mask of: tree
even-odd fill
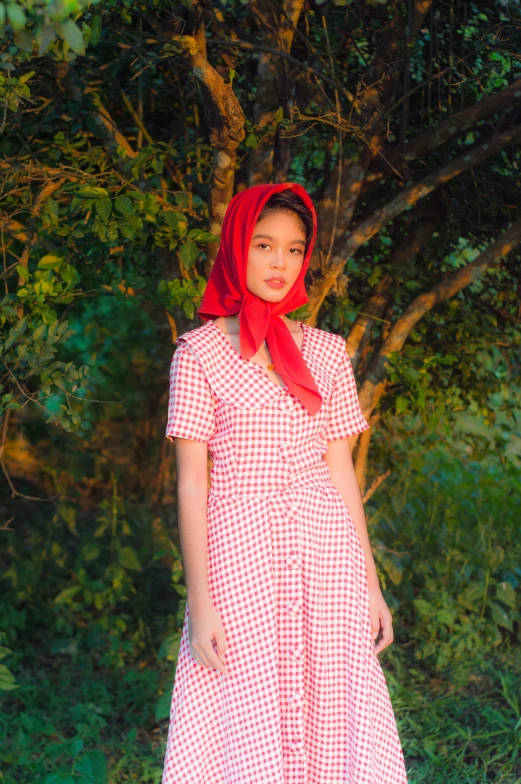
[[[512,382],[519,378],[519,365],[509,350],[519,344],[519,244],[521,223],[517,209],[521,89],[515,9],[493,2],[444,5],[431,2],[305,2],[298,0],[211,3],[186,1],[176,7],[122,3],[72,7],[67,18],[52,19],[52,6],[23,7],[25,21],[6,24],[3,51],[5,105],[1,164],[5,175],[2,208],[5,295],[3,330],[10,328],[11,350],[26,342],[25,354],[4,366],[5,405],[18,405],[50,392],[47,373],[28,358],[36,330],[45,341],[52,326],[87,295],[129,297],[174,338],[193,318],[216,252],[225,208],[235,190],[256,183],[295,179],[307,186],[317,205],[319,232],[308,278],[309,305],[297,317],[345,333],[366,418],[386,424],[391,414],[420,413],[427,428],[469,406],[473,399],[490,420],[495,414],[489,393],[502,387],[502,379],[483,364],[483,350],[498,364],[508,363]],[[355,458],[358,479],[365,486],[371,429],[362,434]],[[68,406],[61,422],[74,429],[81,428],[81,407]],[[53,375],[70,372],[50,360]],[[29,337],[19,330],[26,317]],[[512,416],[513,399],[503,407]]]

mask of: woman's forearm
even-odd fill
[[[207,547],[207,489],[205,485],[186,482],[178,482],[177,494],[178,500],[178,525],[188,604],[191,609],[196,606],[210,601],[210,596],[208,584]]]
[[[341,479],[337,479],[335,485],[341,494],[352,519],[356,530],[365,556],[367,571],[368,586],[369,590],[380,589],[379,581],[368,533],[364,508],[358,483],[354,470],[345,472]]]

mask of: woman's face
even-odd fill
[[[298,277],[304,260],[305,248],[305,233],[300,220],[295,213],[277,211],[271,213],[255,225],[249,247],[247,267],[247,287],[251,293],[269,302],[277,302],[284,298]],[[280,288],[270,287],[266,281],[275,277],[283,278],[285,284]]]

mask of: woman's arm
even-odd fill
[[[177,475],[178,525],[187,594],[187,601],[191,611],[196,605],[207,604],[210,600],[207,566],[207,494],[208,490],[207,471],[207,443],[177,437],[175,440]]]
[[[178,512],[178,526],[187,596],[188,622],[188,638],[191,654],[198,663],[227,675],[227,669],[222,659],[226,651],[226,638],[222,619],[213,605],[208,581],[208,444],[216,429],[216,425],[213,396],[201,364],[189,345],[178,338],[178,347],[171,362],[169,403],[166,436],[175,443],[176,451]]]
[[[207,505],[207,443],[176,437],[175,442],[176,447],[178,514],[178,525],[190,619],[188,627],[188,639],[192,656],[198,663],[227,675],[228,671],[223,659],[226,652],[226,635],[221,617],[213,605],[208,582],[208,553],[207,538],[208,528]]]
[[[379,582],[368,533],[363,503],[353,464],[348,437],[330,441],[328,445],[328,452],[324,454],[323,458],[328,465],[333,483],[342,496],[350,514],[364,552],[367,568],[368,586],[370,591],[380,590]]]
[[[377,655],[394,641],[394,636],[392,615],[386,603],[381,590],[369,539],[361,495],[354,469],[348,438],[340,438],[329,442],[328,452],[322,456],[329,467],[333,483],[342,496],[350,514],[364,553],[367,569],[368,594],[370,610],[371,630],[374,642],[381,630],[382,636],[373,649],[373,654]]]

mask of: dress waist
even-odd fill
[[[293,494],[297,490],[308,488],[336,489],[331,478],[321,478],[317,477],[313,478],[307,477],[303,477],[287,485],[266,491],[250,492],[247,491],[233,494],[227,493],[217,493],[211,486],[208,492],[208,500],[225,499],[232,501],[237,501],[255,498],[261,499],[265,498],[282,497]]]

